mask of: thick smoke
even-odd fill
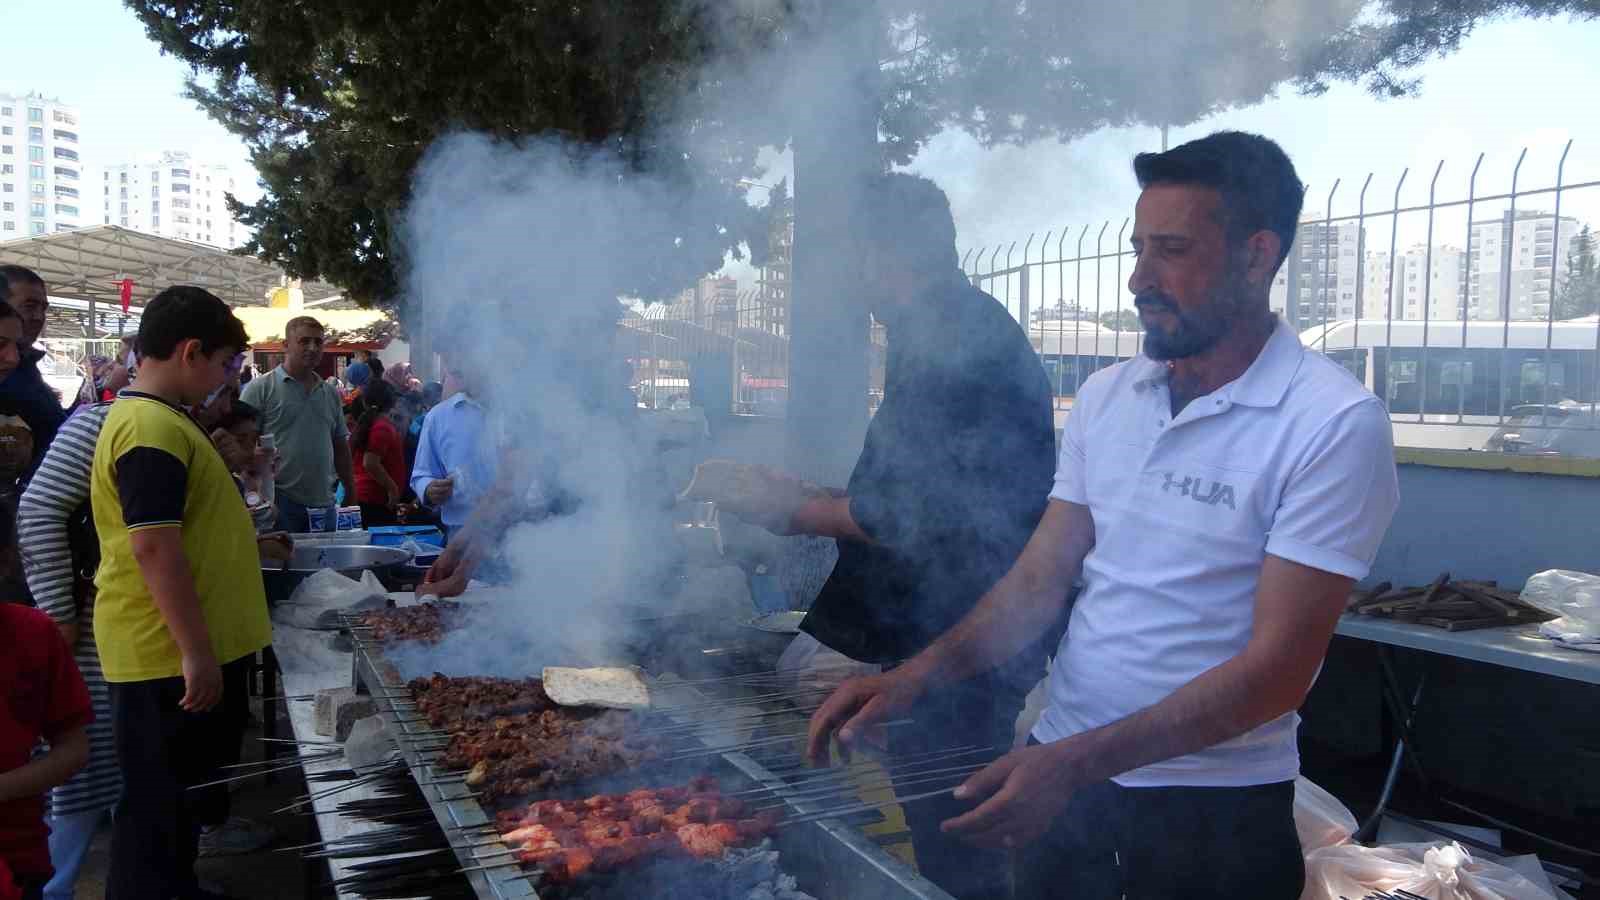
[[[502,557],[513,581],[465,638],[439,646],[431,664],[445,672],[526,674],[551,661],[614,658],[618,618],[641,615],[677,563],[670,540],[671,487],[657,477],[624,380],[621,353],[614,347],[621,292],[649,275],[629,269],[639,247],[674,247],[681,225],[700,213],[693,190],[651,175],[625,172],[604,152],[545,139],[515,145],[462,133],[436,143],[420,167],[404,225],[408,256],[407,291],[450,368],[460,372],[489,411],[489,439],[501,468],[512,468],[528,509],[550,504],[558,514],[512,526],[502,538]]]
[[[991,141],[1075,132],[1034,126],[1048,116],[1070,117],[1075,103],[1090,128],[1166,110],[1154,95],[1203,81],[1207,96],[1257,100],[1356,14],[1357,2],[1279,4],[1271,17],[1179,15],[1185,4],[1139,3],[1134,16],[1100,9],[1082,18],[1075,2],[1029,6],[1032,23],[1075,35],[1072,64],[1097,83],[1089,99],[1056,93],[1062,74],[1032,79],[971,65],[953,50],[974,38],[965,16],[990,17],[989,7],[895,2],[845,15],[820,15],[817,8],[752,1],[732,6],[687,2],[688,11],[729,10],[726,30],[695,91],[651,112],[653,131],[671,136],[642,160],[611,146],[579,145],[552,136],[507,142],[465,132],[436,141],[420,165],[403,222],[408,303],[451,367],[464,373],[490,411],[495,441],[528,483],[515,488],[550,501],[563,514],[509,528],[501,544],[513,583],[466,640],[448,641],[431,657],[445,671],[522,674],[547,661],[552,643],[601,659],[618,656],[616,622],[647,612],[677,569],[670,524],[671,488],[651,471],[652,447],[634,420],[615,339],[621,296],[664,296],[721,264],[720,253],[693,259],[736,186],[695,172],[738,168],[751,134],[795,142],[798,214],[815,216],[816,202],[850,206],[849,187],[828,178],[838,148],[874,146],[872,125],[837,110],[882,109],[890,117],[964,123]],[[856,354],[867,352],[863,340],[837,342],[838,362],[797,359],[793,382],[810,384],[809,410],[840,404],[839,423],[800,430],[788,463],[810,477],[841,484],[865,424]],[[843,274],[819,288],[829,271],[850,272],[848,245],[828,248],[828,235],[815,235],[799,254],[824,252],[826,265],[796,264],[815,279],[799,303],[860,305]],[[878,22],[893,19],[900,34],[879,48],[892,59],[875,79],[855,65]],[[794,15],[788,38],[755,47],[738,43],[741,28]],[[1041,37],[1021,28],[996,32],[1012,64],[1040,55]],[[1185,97],[1171,109],[1176,120],[1213,109],[1203,98]],[[918,94],[923,82],[944,84],[943,98]],[[900,147],[882,156],[905,159],[916,148]],[[1000,121],[1015,126],[1009,136],[994,133]],[[798,349],[827,356],[825,345]],[[1265,51],[1276,65],[1257,67]]]

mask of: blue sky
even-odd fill
[[[234,167],[240,196],[252,198],[259,194],[244,145],[181,95],[187,68],[173,57],[163,56],[135,17],[119,0],[6,0],[0,18],[8,38],[0,59],[0,90],[21,94],[34,90],[79,106],[81,113],[80,141],[86,166],[93,167],[167,149],[185,150]]]
[[[1423,67],[1423,92],[1419,98],[1377,102],[1355,88],[1339,86],[1320,98],[1286,95],[1256,107],[1232,111],[1170,133],[1174,143],[1226,126],[1262,132],[1282,142],[1311,188],[1306,210],[1321,210],[1334,178],[1343,178],[1334,213],[1355,212],[1356,193],[1367,172],[1375,173],[1367,208],[1387,208],[1401,169],[1411,166],[1402,205],[1423,202],[1434,166],[1444,158],[1439,197],[1463,196],[1475,153],[1485,152],[1479,193],[1504,191],[1519,148],[1528,147],[1523,187],[1552,185],[1562,144],[1573,139],[1565,181],[1600,180],[1600,117],[1594,116],[1594,85],[1600,82],[1600,23],[1559,20],[1495,22],[1478,30],[1457,54]],[[243,145],[181,96],[185,66],[162,55],[119,0],[7,0],[3,20],[10,39],[0,57],[0,91],[39,91],[79,105],[83,113],[82,142],[90,166],[168,148],[186,149],[238,167],[240,192],[248,200],[256,194]],[[1110,129],[1073,142],[984,149],[962,133],[947,133],[934,140],[910,167],[937,180],[951,195],[963,248],[1018,240],[1047,231],[1091,223],[1090,243],[1101,221],[1112,219],[1111,235],[1131,208],[1135,192],[1127,165],[1132,153],[1159,145],[1154,128]],[[1583,220],[1600,224],[1600,188],[1569,193],[1563,208]],[[1422,239],[1424,219],[1410,215],[1400,222],[1400,245]],[[1445,215],[1438,224],[1437,244],[1461,227]],[[788,159],[780,155],[768,180],[782,176]],[[1387,241],[1386,226],[1379,224],[1371,236],[1380,245]],[[1479,214],[1495,215],[1492,203]]]

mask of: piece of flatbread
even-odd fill
[[[647,709],[650,705],[649,691],[644,681],[636,670],[622,667],[601,667],[585,668],[563,667],[544,667],[542,674],[544,691],[556,703],[563,706],[594,707],[627,710]]]

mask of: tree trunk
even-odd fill
[[[881,171],[877,124],[879,107],[875,5],[832,0],[819,30],[825,45],[815,54],[801,54],[805,62],[796,76],[804,85],[794,130],[795,200],[795,237],[790,316],[791,341],[786,440],[787,467],[796,473],[829,486],[843,486],[858,455],[867,420],[868,358],[868,318],[861,290],[861,248],[855,211],[861,180]]]
[[[855,212],[861,179],[881,171],[878,132],[877,16],[874,4],[827,0],[813,53],[803,53],[794,75],[796,117],[793,132],[795,179],[795,234],[790,302],[790,357],[785,445],[786,469],[825,486],[844,487],[860,451],[868,416],[869,331],[865,300],[861,292],[861,246]],[[836,556],[833,540],[795,537],[787,542],[779,568],[780,581],[792,607],[807,607],[832,569]]]

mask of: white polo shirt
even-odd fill
[[[1236,381],[1194,401],[1172,418],[1166,365],[1140,356],[1097,373],[1082,386],[1066,423],[1053,497],[1090,508],[1096,541],[1083,564],[1084,591],[1073,610],[1050,677],[1048,706],[1032,733],[1046,743],[1099,727],[1155,705],[1201,674],[1242,652],[1252,631],[1254,597],[1266,554],[1358,579],[1366,576],[1398,502],[1391,423],[1380,401],[1338,364],[1305,349],[1290,328],[1281,321],[1256,360]],[[1221,745],[1125,773],[1114,780],[1125,786],[1240,786],[1292,780],[1298,774],[1297,715],[1292,712]]]

